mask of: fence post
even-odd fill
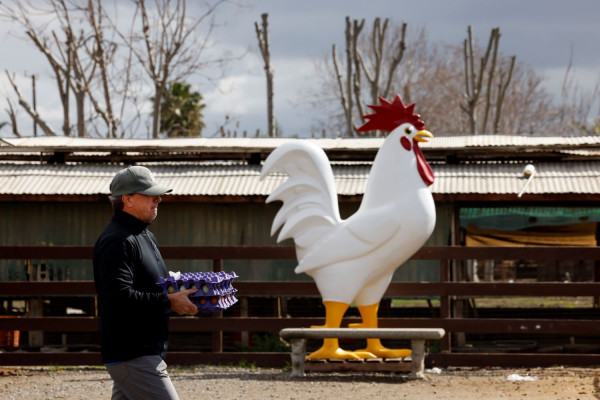
[[[26,264],[29,281],[47,281],[45,271],[45,264],[42,271],[42,264],[31,264],[29,259],[27,259]],[[33,297],[28,300],[27,317],[43,317],[43,303],[41,297]],[[42,347],[44,344],[44,332],[39,330],[32,331],[28,331],[28,343],[30,347]]]
[[[600,261],[598,260],[597,259],[594,263],[594,282],[600,282]],[[596,308],[600,308],[600,297],[598,296],[594,296],[593,301],[593,307]]]
[[[223,353],[223,331],[219,331],[212,334],[212,351],[215,353]],[[213,272],[218,272],[223,271],[223,259],[213,259]],[[213,318],[223,318],[223,312],[213,313]]]
[[[450,282],[450,260],[446,259],[442,259],[440,262],[440,281],[442,284],[442,292],[440,295],[440,316],[442,320],[446,320],[451,318],[451,308],[450,297],[447,293],[444,283]],[[446,328],[446,334],[441,340],[442,352],[451,352],[452,334]]]

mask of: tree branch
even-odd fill
[[[346,128],[347,130],[346,135],[350,137],[354,136],[353,121],[353,99],[352,95],[353,85],[352,81],[353,71],[353,65],[354,53],[352,49],[353,47],[353,40],[354,34],[350,17],[346,16],[346,28],[345,32],[346,42],[346,67],[347,71],[346,76],[346,89],[347,95],[346,100],[347,104],[346,113]]]
[[[348,102],[347,95],[351,96],[351,93],[346,94],[344,86],[343,78],[339,70],[339,63],[338,65],[336,46],[334,43],[332,46],[332,61],[334,66],[334,70],[336,75],[336,79],[340,93],[340,99],[343,111],[345,116],[347,129],[349,132],[353,132],[351,119],[351,115]]]
[[[10,109],[6,110],[11,122],[13,134],[18,137],[22,137],[18,129],[18,125],[15,110],[9,98],[7,98],[7,103],[9,108]]]
[[[496,114],[494,122],[493,132],[497,134],[498,130],[501,116],[502,107],[504,100],[506,92],[511,81],[516,61],[516,56],[512,56],[506,81],[503,82],[502,76],[499,83],[499,88],[496,103]]]
[[[56,133],[52,129],[41,117],[29,104],[23,97],[20,91],[15,82],[13,77],[5,70],[6,75],[16,94],[18,98],[19,102],[21,106],[34,120],[38,125],[43,130],[46,135],[51,136],[56,136]]]
[[[268,137],[277,137],[276,126],[274,122],[273,85],[273,78],[274,72],[271,65],[270,56],[268,22],[268,13],[264,13],[261,15],[262,19],[262,30],[255,21],[255,28],[260,50],[263,58],[267,84],[267,101]]]
[[[500,35],[499,28],[492,29],[492,32],[490,42],[493,48],[492,58],[490,66],[490,70],[488,76],[488,80],[486,92],[486,99],[484,115],[483,122],[481,129],[485,133],[487,125],[489,112],[491,107],[491,103],[492,85],[494,77],[496,66]]]
[[[401,32],[401,39],[398,43],[398,49],[390,64],[388,72],[387,81],[385,88],[382,93],[382,97],[387,98],[389,93],[395,72],[403,58],[406,49],[405,40],[407,26],[407,22],[403,22]],[[408,97],[404,97],[404,100],[410,102]]]

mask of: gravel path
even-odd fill
[[[518,370],[453,368],[440,371],[429,371],[425,380],[415,381],[407,380],[405,375],[389,373],[311,373],[301,379],[290,379],[288,371],[275,369],[199,366],[192,368],[170,368],[170,373],[181,400],[213,399],[218,400],[238,399],[242,400],[265,399],[325,400],[330,399],[340,400],[351,399],[369,400],[394,399],[458,399],[462,400],[525,399],[553,400],[558,399],[600,399],[600,369],[560,368]],[[0,399],[43,399],[109,399],[112,383],[107,373],[101,368],[17,367],[0,367]]]

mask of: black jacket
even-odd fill
[[[164,358],[167,350],[168,338],[168,316],[166,312],[170,305],[168,297],[156,283],[160,277],[168,277],[168,271],[157,247],[154,235],[146,229],[148,224],[122,211],[116,211],[113,217],[103,231],[95,244],[93,258],[94,278],[98,299],[102,361],[105,364],[130,360],[144,355],[159,355]]]

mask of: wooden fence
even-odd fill
[[[486,260],[530,260],[552,262],[563,260],[591,260],[595,262],[595,277],[599,277],[600,248],[582,247],[481,247],[431,246],[423,248],[413,256],[412,260],[438,260],[440,264],[440,282],[406,283],[392,283],[385,294],[390,297],[431,297],[440,299],[439,315],[428,318],[379,318],[380,327],[444,328],[447,333],[441,344],[441,352],[428,354],[426,361],[429,365],[527,367],[558,365],[591,366],[600,364],[600,354],[528,353],[485,353],[457,352],[453,347],[453,336],[460,333],[477,334],[525,335],[591,337],[600,335],[600,321],[592,318],[544,318],[533,316],[526,318],[493,318],[457,317],[453,312],[453,304],[457,299],[487,297],[592,297],[596,299],[600,294],[600,282],[566,283],[555,282],[517,283],[453,282],[451,278],[454,263],[469,259]],[[210,332],[212,336],[212,352],[169,352],[167,361],[172,364],[236,363],[242,360],[261,366],[282,366],[289,361],[289,353],[256,353],[223,351],[223,332],[261,331],[274,333],[286,327],[305,327],[324,323],[322,318],[251,317],[227,317],[215,313],[207,324],[207,317],[172,317],[171,331],[191,333]],[[213,270],[222,270],[223,260],[245,259],[266,260],[296,258],[293,247],[269,246],[237,246],[219,247],[163,246],[160,251],[165,259],[213,259]],[[0,282],[0,298],[25,298],[85,296],[96,296],[92,281],[52,281],[48,282]],[[0,318],[0,331],[89,332],[97,332],[97,317],[41,317]],[[100,364],[100,353],[70,351],[47,353],[36,351],[0,351],[0,365],[96,365]],[[288,297],[320,296],[313,282],[265,282],[236,280],[237,297]],[[0,246],[0,259],[91,259],[92,246]],[[342,323],[358,322],[356,317],[347,317]]]

